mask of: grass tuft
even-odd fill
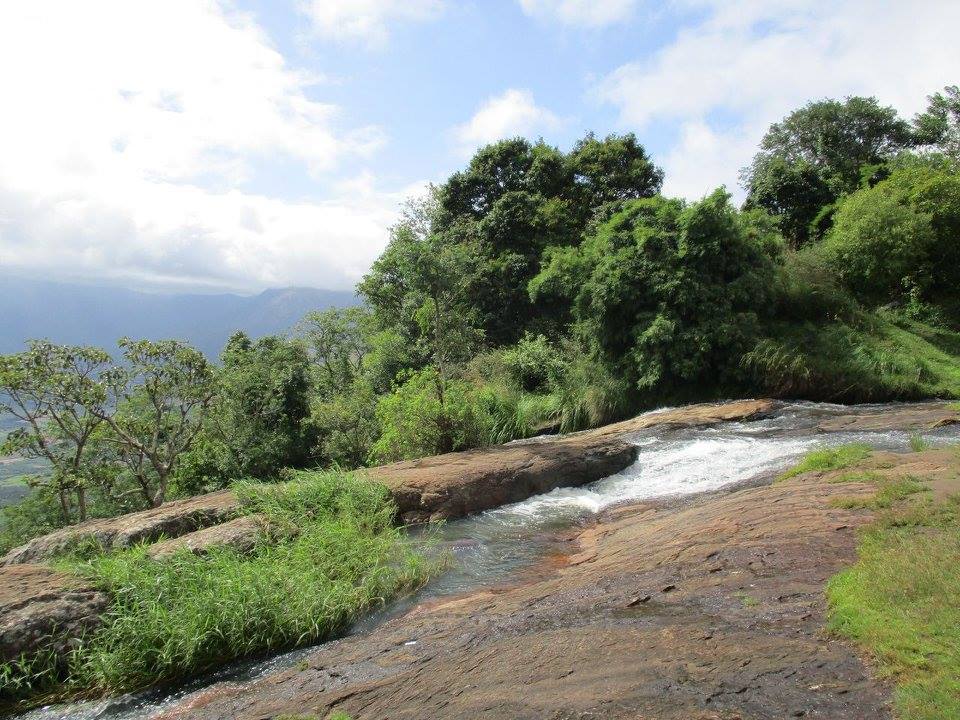
[[[825,472],[843,469],[851,466],[867,458],[873,450],[869,445],[861,443],[853,443],[830,448],[823,448],[810,451],[795,465],[780,475],[778,480],[785,480],[805,473],[814,471]]]
[[[830,506],[851,509],[865,509],[876,510],[889,509],[896,503],[912,495],[929,490],[913,477],[884,478],[868,480],[866,478],[869,474],[865,473],[862,481],[872,481],[878,485],[878,491],[872,496],[839,497],[830,501]]]
[[[931,448],[931,443],[920,435],[919,433],[912,433],[909,439],[909,443],[910,447],[913,452],[922,452]]]

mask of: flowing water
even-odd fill
[[[845,406],[809,403],[785,404],[773,417],[752,422],[730,422],[706,428],[673,429],[651,428],[628,437],[638,446],[638,461],[621,472],[580,488],[563,488],[444,525],[434,535],[439,547],[453,554],[452,567],[414,596],[399,601],[354,626],[352,633],[368,632],[380,623],[429,598],[458,593],[504,581],[529,568],[557,549],[557,531],[580,526],[596,513],[615,504],[710,491],[782,470],[811,448],[863,441],[878,449],[904,450],[909,447],[910,433],[906,431],[819,433],[818,422],[839,415],[884,413],[891,405]],[[22,716],[22,720],[74,719],[79,720],[145,720],[159,710],[217,682],[245,682],[298,663],[312,648],[304,648],[265,659],[234,664],[173,689],[153,690],[94,703],[40,709]],[[925,433],[923,438],[935,445],[960,440],[960,426],[950,426]]]

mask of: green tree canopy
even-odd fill
[[[928,97],[928,107],[925,112],[917,115],[914,120],[914,124],[919,142],[932,147],[944,153],[955,161],[960,163],[960,86],[954,85],[945,87],[943,93],[939,92]]]
[[[718,190],[703,200],[688,206],[681,201],[659,197],[629,202],[579,247],[557,255],[532,285],[535,290],[549,284],[575,292],[574,313],[580,331],[606,362],[629,373],[639,390],[677,388],[686,383],[717,384],[727,380],[739,351],[750,342],[768,305],[778,243],[751,214],[740,214],[730,206],[727,192]]]
[[[913,163],[893,172],[889,178],[873,187],[863,189],[846,198],[839,206],[834,226],[823,243],[822,253],[842,281],[859,299],[871,304],[922,300],[929,301],[955,300],[957,288],[960,284],[960,176],[922,163]]]
[[[843,101],[831,100],[812,102],[771,126],[761,141],[761,149],[741,175],[748,193],[746,207],[762,207],[780,219],[783,233],[795,245],[801,245],[808,241],[811,224],[824,207],[845,194],[853,192],[876,172],[878,166],[915,142],[910,125],[899,117],[894,108],[881,106],[875,98],[849,97]]]
[[[407,215],[394,232],[394,240],[360,287],[384,326],[398,326],[403,324],[402,298],[407,297],[405,286],[413,280],[402,273],[416,270],[414,265],[400,260],[404,247],[429,235],[436,247],[458,246],[466,260],[457,281],[468,295],[487,342],[495,346],[510,344],[521,338],[526,330],[549,326],[564,309],[550,303],[532,304],[526,285],[537,273],[546,248],[577,245],[588,222],[603,204],[654,195],[659,189],[663,178],[633,134],[598,139],[590,134],[566,154],[542,142],[532,143],[519,138],[498,142],[478,150],[465,170],[455,173],[434,195]]]

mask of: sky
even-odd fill
[[[540,138],[566,151],[589,130],[598,134],[634,132],[666,174],[664,194],[696,199],[723,184],[740,200],[739,170],[749,162],[766,127],[812,99],[870,94],[909,117],[924,108],[928,94],[960,81],[960,1],[943,0],[462,0],[11,0],[0,8],[0,273],[161,291],[246,292],[293,285],[345,290],[353,286],[385,246],[402,202],[464,167],[477,147],[507,137]]]

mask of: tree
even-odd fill
[[[662,172],[654,166],[633,134],[602,139],[587,135],[567,155],[541,141],[532,143],[517,137],[480,148],[464,171],[456,173],[438,190],[430,231],[445,243],[460,245],[475,258],[463,280],[469,292],[487,342],[494,346],[514,344],[527,330],[549,330],[564,318],[564,309],[549,303],[533,303],[526,286],[537,273],[545,249],[579,244],[582,232],[599,207],[607,203],[654,195],[662,184]]]
[[[463,281],[476,261],[469,247],[445,241],[444,236],[433,234],[421,239],[410,228],[397,228],[388,247],[358,287],[360,293],[372,299],[381,289],[380,277],[397,278],[392,290],[393,302],[390,312],[408,339],[418,360],[418,368],[429,368],[442,425],[447,399],[447,390],[459,367],[477,348],[484,335],[476,324],[470,298]],[[453,427],[440,429],[439,450],[444,453],[454,446]]]
[[[663,171],[653,163],[633,132],[622,136],[610,135],[599,141],[592,132],[577,142],[567,159],[582,206],[588,215],[592,210],[609,202],[651,197],[660,191],[664,176]],[[582,221],[590,220],[587,215]]]
[[[109,431],[104,438],[132,478],[145,501],[152,507],[160,506],[166,499],[171,478],[182,455],[189,451],[204,425],[206,413],[215,395],[216,387],[214,372],[202,353],[178,341],[168,340],[156,342],[124,338],[119,342],[124,362],[101,373],[99,381],[102,392],[87,408],[87,412],[103,421]]]
[[[955,161],[960,162],[960,86],[955,85],[945,87],[943,93],[938,92],[928,97],[928,106],[925,112],[914,117],[914,127],[920,144],[930,146],[950,157]]]
[[[873,304],[896,302],[955,302],[956,289],[960,281],[960,176],[917,161],[895,170],[888,179],[871,188],[862,189],[840,202],[834,225],[823,244],[823,255],[847,288],[861,300]]]
[[[812,102],[771,126],[761,141],[761,149],[741,175],[748,195],[745,207],[763,207],[781,219],[783,233],[796,246],[804,244],[809,238],[809,226],[823,206],[836,201],[840,196],[853,192],[876,171],[876,167],[915,142],[909,123],[901,119],[893,108],[880,106],[875,98],[849,97],[843,101],[829,100]]]
[[[641,392],[677,391],[689,384],[716,386],[733,380],[738,354],[749,345],[769,304],[778,242],[751,214],[738,214],[729,204],[729,195],[721,189],[694,205],[660,197],[631,201],[569,255],[557,256],[533,285],[542,286],[549,282],[576,292],[573,302],[579,332],[609,368],[628,374]]]
[[[358,376],[362,371],[364,359],[371,349],[371,336],[373,332],[373,318],[370,309],[365,306],[336,308],[308,313],[298,326],[299,332],[310,348],[312,361],[318,373],[317,383],[320,393],[327,398],[345,390]]]
[[[209,411],[208,433],[218,446],[218,471],[222,481],[245,477],[272,478],[284,467],[303,467],[308,461],[314,440],[309,426],[311,381],[309,357],[302,343],[274,336],[266,336],[254,342],[244,333],[238,332],[230,338],[221,356],[222,368],[219,373],[217,392]]]
[[[103,392],[97,378],[109,368],[110,358],[103,350],[80,346],[58,346],[46,341],[31,341],[26,352],[0,357],[0,410],[16,417],[24,425],[9,433],[0,446],[0,455],[18,454],[46,459],[52,468],[49,477],[33,479],[33,484],[54,493],[60,505],[63,524],[86,520],[88,513],[88,492],[99,485],[104,477],[104,463],[96,447],[95,438],[105,418],[90,409],[102,406]]]

